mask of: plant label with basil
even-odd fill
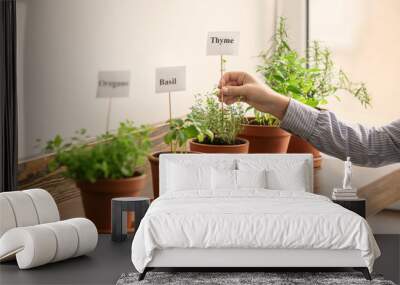
[[[228,32],[209,32],[207,39],[207,55],[237,55],[238,53],[240,37],[240,32]]]
[[[164,67],[156,69],[156,93],[160,93],[178,91],[182,91],[186,90],[186,66],[176,66],[174,67]]]
[[[98,73],[97,96],[99,98],[104,98],[125,97],[129,97],[130,79],[130,71],[101,71]]]

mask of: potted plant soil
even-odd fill
[[[321,109],[327,104],[330,97],[334,97],[339,100],[337,91],[344,91],[353,96],[360,101],[361,105],[365,107],[370,105],[370,97],[364,83],[352,83],[343,70],[336,70],[329,49],[321,47],[320,42],[314,41],[307,53],[309,57],[302,57],[288,45],[288,37],[284,18],[281,18],[271,48],[261,55],[263,63],[258,66],[258,70],[263,76],[266,83],[278,93],[286,95],[295,99],[314,108]],[[287,150],[288,153],[312,153],[314,157],[314,166],[318,168],[321,164],[321,156],[318,150],[306,141],[299,137],[292,135]],[[265,124],[271,126],[269,121]],[[275,125],[280,123],[274,121]]]
[[[108,133],[98,136],[95,141],[89,142],[85,136],[86,131],[83,129],[67,143],[59,136],[48,142],[46,149],[56,154],[49,165],[51,171],[61,168],[63,175],[76,181],[76,185],[80,189],[86,217],[94,222],[100,233],[111,233],[111,199],[117,197],[138,196],[145,187],[146,179],[144,172],[144,165],[151,146],[149,137],[150,129],[144,126],[136,127],[131,121],[121,122],[116,133]]]
[[[203,95],[197,95],[195,104],[192,108],[192,110],[188,117],[199,126],[198,130],[199,132],[196,138],[189,141],[190,150],[192,151],[204,153],[248,153],[249,147],[249,143],[247,139],[237,137],[242,127],[241,122],[243,121],[245,112],[241,104],[235,104],[221,108],[216,95],[215,92],[214,92]]]
[[[150,162],[152,175],[153,191],[154,199],[159,198],[159,156],[163,154],[170,153],[193,153],[186,150],[186,145],[188,140],[195,137],[199,134],[199,126],[190,120],[186,118],[187,119],[173,119],[169,120],[169,129],[168,133],[164,137],[164,142],[170,146],[170,151],[166,151],[156,152],[149,155],[148,158]]]

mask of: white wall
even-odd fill
[[[334,59],[338,66],[346,71],[354,81],[364,81],[372,96],[372,108],[363,109],[357,100],[347,95],[342,96],[342,102],[337,102],[334,98],[327,107],[334,111],[342,118],[348,121],[359,122],[370,125],[382,125],[400,117],[400,91],[398,87],[399,80],[400,46],[400,0],[383,0],[379,1],[369,0],[338,0],[334,1],[316,0],[310,0],[310,40],[321,40],[332,50]]]
[[[305,55],[306,47],[306,0],[295,0],[297,1],[289,0],[276,0],[276,8],[277,22],[280,16],[286,18],[286,25],[289,38],[289,45],[294,49],[300,54],[304,56]]]
[[[111,118],[111,128],[116,128],[120,120],[131,119],[138,123],[154,123],[166,120],[168,115],[167,96],[154,93],[154,74],[156,66],[187,65],[187,91],[173,94],[173,112],[176,117],[187,113],[193,101],[193,94],[210,90],[219,79],[219,67],[218,58],[205,56],[206,36],[208,31],[219,30],[237,30],[241,32],[239,57],[228,57],[227,70],[240,69],[254,73],[260,51],[266,47],[273,33],[275,10],[275,1],[271,0],[201,0],[67,0],[17,0],[18,38],[18,75],[19,83],[18,94],[20,109],[20,159],[35,155],[40,150],[34,148],[36,138],[47,140],[58,133],[68,137],[77,129],[84,127],[93,135],[104,131],[106,123],[107,99],[95,99],[97,74],[98,70],[131,70],[131,94],[129,98],[122,98],[114,100]]]

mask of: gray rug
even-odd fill
[[[339,272],[335,273],[329,272],[314,273],[308,272],[281,272],[277,273],[269,272],[264,273],[262,272],[217,272],[213,273],[203,272],[148,272],[144,280],[138,282],[138,273],[134,273],[122,274],[116,285],[134,285],[138,284],[142,285],[151,284],[163,285],[164,284],[175,285],[198,284],[229,285],[256,284],[279,285],[315,284],[340,285],[376,284],[377,285],[395,285],[395,283],[383,279],[381,276],[373,275],[373,281],[366,280],[361,273],[355,272]]]

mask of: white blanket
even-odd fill
[[[359,249],[367,267],[372,271],[374,260],[381,254],[367,222],[360,216],[333,203],[326,197],[305,192],[291,191],[280,191],[249,189],[232,192],[221,192],[217,198],[214,193],[208,196],[203,193],[200,197],[197,191],[174,192],[165,194],[154,201],[141,223],[134,238],[132,246],[132,261],[136,269],[141,273],[152,258],[155,249],[176,248],[226,248],[323,249]]]

